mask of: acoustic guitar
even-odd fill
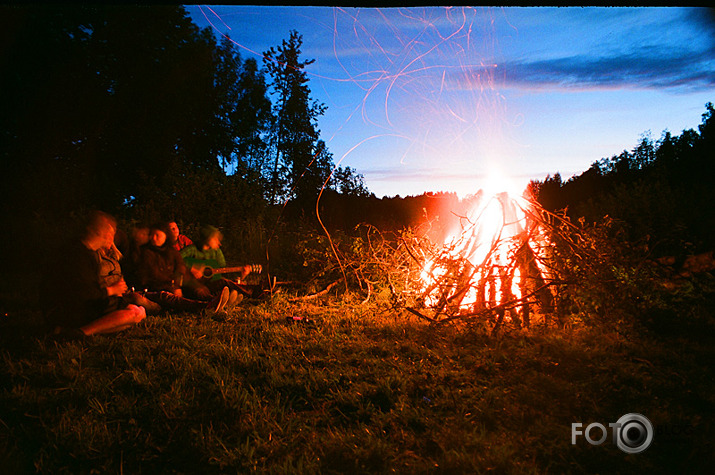
[[[228,273],[243,272],[246,265],[229,267],[219,267],[218,261],[211,259],[206,259],[184,258],[185,264],[191,269],[198,269],[202,274],[204,278],[211,278],[212,280],[216,280],[222,277],[221,274]],[[258,264],[247,264],[250,268],[250,273],[259,274],[262,272],[262,265]]]

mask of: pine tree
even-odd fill
[[[316,119],[325,112],[325,106],[312,99],[305,68],[315,60],[300,61],[302,36],[293,29],[288,40],[284,40],[280,47],[272,48],[264,54],[264,63],[271,78],[273,92],[276,96],[274,137],[275,153],[270,177],[271,189],[271,203],[281,199],[295,199],[304,210],[316,198],[322,184],[328,179],[332,163],[325,163],[325,150],[319,146],[319,131],[317,127]]]

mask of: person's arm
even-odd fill
[[[182,258],[196,258],[196,253],[197,249],[195,245],[192,244],[185,247],[180,251],[180,254]]]
[[[114,296],[121,296],[128,291],[128,287],[126,283],[123,278],[118,282],[111,286],[109,286],[104,289],[107,293],[107,297]]]
[[[215,257],[213,258],[217,261],[218,267],[227,267],[225,257],[221,249],[217,249],[215,252]]]
[[[179,252],[185,264],[185,259],[198,259],[198,250],[196,246],[192,244],[184,248]],[[185,273],[192,275],[193,278],[198,280],[202,278],[202,272],[199,268],[192,266],[187,267],[190,272]]]

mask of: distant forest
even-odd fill
[[[318,121],[326,107],[312,98],[305,67],[314,61],[301,57],[302,36],[293,30],[282,43],[263,52],[263,61],[242,57],[229,38],[217,39],[211,30],[197,28],[181,5],[86,5],[58,6],[47,4],[0,6],[0,169],[2,208],[0,243],[17,259],[68,233],[67,222],[97,207],[117,215],[123,223],[174,218],[188,230],[205,222],[220,226],[228,236],[259,249],[269,238],[277,221],[317,228],[316,203],[320,195],[320,219],[330,229],[347,231],[364,222],[389,231],[435,219],[447,219],[460,202],[454,193],[377,199],[367,188],[362,175],[349,167],[335,167],[331,153],[321,139]],[[646,135],[633,150],[598,162],[582,174],[563,182],[559,174],[531,183],[528,190],[547,210],[566,210],[572,219],[600,220],[605,214],[620,221],[630,240],[646,239],[663,251],[713,249],[713,105],[708,102],[699,131],[689,130],[676,137],[667,132],[656,142]]]
[[[656,254],[675,254],[703,252],[715,249],[715,123],[715,110],[709,101],[706,105],[698,130],[689,129],[676,136],[665,130],[656,142],[646,132],[633,149],[593,163],[587,171],[564,181],[558,173],[530,184],[530,192],[548,210],[567,210],[567,214],[574,220],[581,218],[589,222],[597,222],[605,216],[618,220],[627,240],[646,243]]]

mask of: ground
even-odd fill
[[[12,310],[3,318],[0,372],[0,460],[9,473],[232,473],[249,471],[287,473],[456,473],[671,472],[704,469],[713,461],[713,386],[714,335],[710,326],[684,325],[657,332],[608,330],[591,327],[535,328],[528,332],[511,330],[494,337],[475,324],[432,325],[384,305],[367,303],[342,295],[329,295],[320,301],[290,302],[280,295],[263,302],[248,302],[220,322],[208,316],[165,314],[149,317],[137,327],[117,335],[65,341],[41,334],[33,311]],[[627,413],[644,413],[656,429],[651,446],[640,454],[625,454],[610,441],[592,447],[582,436],[572,445],[571,423],[611,423]]]

